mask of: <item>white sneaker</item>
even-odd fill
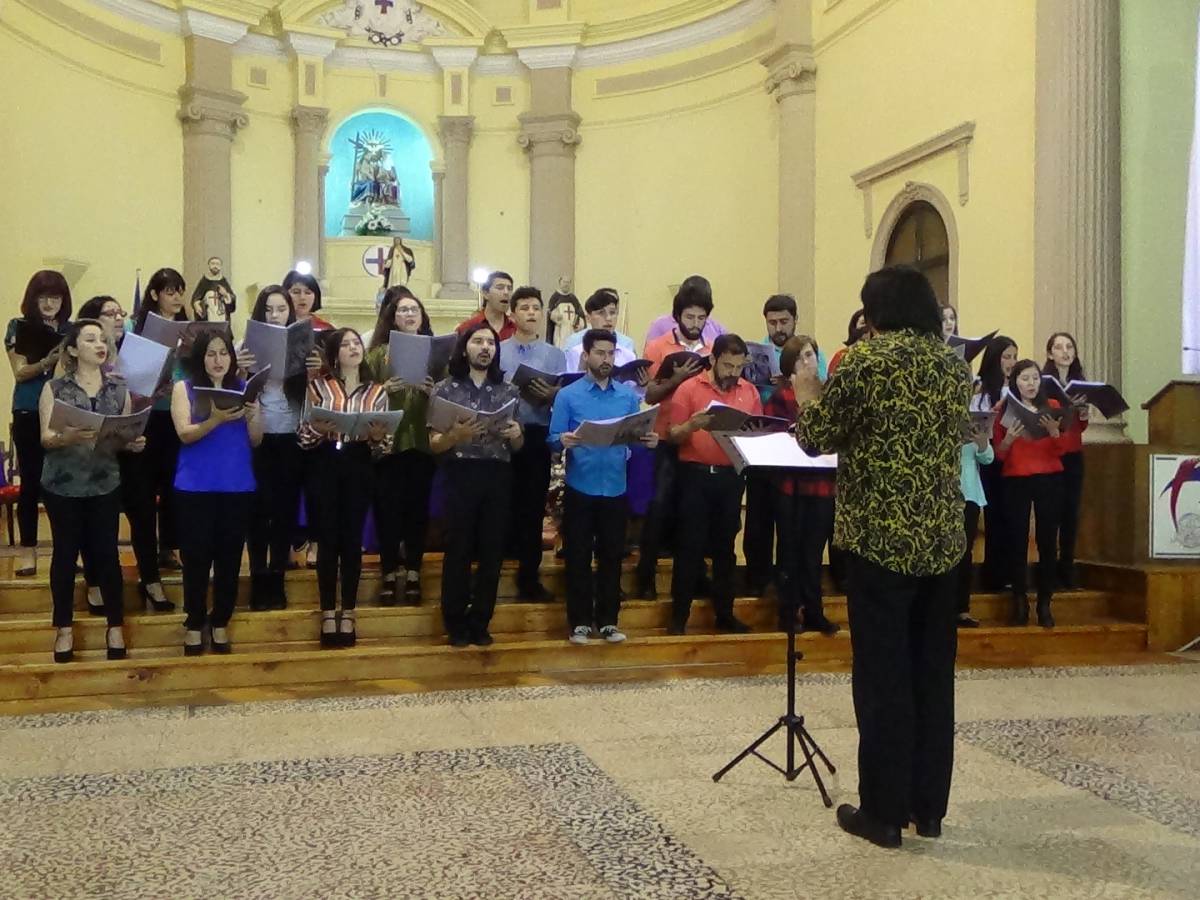
[[[577,626],[572,631],[569,637],[570,642],[576,644],[585,645],[589,643],[591,632],[591,628],[587,626]]]
[[[610,643],[619,643],[626,640],[626,635],[622,632],[614,625],[605,626],[600,629],[600,634],[603,639]]]

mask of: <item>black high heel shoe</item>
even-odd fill
[[[343,610],[338,629],[338,636],[340,645],[346,647],[352,647],[356,645],[357,636],[356,633],[356,617],[354,611],[347,611]]]
[[[116,660],[122,660],[127,658],[127,650],[122,641],[122,646],[114,647],[111,641],[111,636],[113,631],[122,632],[121,626],[109,626],[106,630],[106,658],[111,661]]]
[[[197,656],[202,655],[204,651],[203,632],[197,629],[195,630],[189,630],[185,632],[184,649],[185,656]],[[197,639],[189,642],[188,638],[193,636]]]
[[[139,593],[147,609],[156,612],[174,612],[177,606],[171,601],[166,599],[162,600],[157,600],[154,596],[149,593],[147,585],[139,581],[138,586]]]
[[[89,615],[100,617],[106,616],[106,612],[104,603],[94,604],[91,601],[90,591],[87,595],[87,607]]]
[[[72,661],[73,657],[73,630],[69,627],[56,629],[56,634],[53,652],[54,663],[66,663]],[[63,636],[70,638],[70,641],[64,649],[60,649],[60,640]]]
[[[340,646],[339,637],[337,631],[338,625],[335,611],[329,610],[322,613],[320,632],[320,640],[321,646],[327,648]]]
[[[231,651],[231,643],[228,637],[228,630],[226,626],[223,628],[212,628],[210,631],[210,641],[212,650],[217,653],[222,654],[229,654]],[[217,632],[222,632],[225,638],[224,642],[217,639]]]

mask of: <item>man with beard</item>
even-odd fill
[[[193,310],[200,320],[199,310],[203,308],[205,312],[203,318],[209,321],[229,321],[236,308],[236,296],[227,278],[223,273],[223,262],[220,257],[212,256],[207,261],[207,272],[197,280],[192,299]],[[210,292],[214,292],[217,310],[209,311],[206,301]],[[221,318],[214,318],[214,314],[218,314]]]
[[[511,455],[523,446],[523,432],[515,419],[493,434],[479,421],[459,421],[444,433],[430,428],[430,449],[444,460],[448,493],[447,541],[442,578],[442,614],[449,641],[454,646],[489,645],[494,641],[487,630],[495,607],[511,488]],[[516,387],[503,381],[496,336],[488,324],[480,321],[461,332],[449,364],[449,377],[438,385],[433,395],[478,412],[494,412],[519,397]],[[471,579],[471,559],[478,560],[473,583]]]
[[[647,343],[643,356],[651,362],[652,379],[646,389],[646,402],[661,405],[656,430],[661,438],[655,463],[654,492],[642,529],[637,579],[636,597],[654,600],[657,595],[655,580],[660,543],[664,534],[671,532],[670,523],[675,510],[675,479],[677,448],[668,441],[667,410],[669,399],[683,383],[703,371],[703,366],[695,360],[689,360],[664,377],[662,371],[664,359],[674,353],[687,350],[707,357],[711,349],[703,337],[704,326],[713,308],[711,285],[703,276],[690,276],[680,287],[674,299],[672,313],[676,325],[671,331]]]
[[[509,316],[510,300],[514,285],[512,276],[502,271],[494,271],[488,275],[482,286],[482,306],[481,310],[458,325],[456,331],[461,335],[468,329],[480,323],[488,324],[501,341],[511,338],[516,332],[516,325]]]
[[[619,580],[626,520],[626,446],[598,447],[582,446],[575,432],[583,422],[617,418],[638,412],[641,399],[630,385],[610,380],[618,341],[613,331],[589,329],[583,339],[585,377],[562,389],[555,398],[550,427],[549,444],[566,453],[566,487],[564,499],[564,543],[566,551],[567,599],[570,642],[586,645],[595,625],[601,637],[609,643],[622,642],[626,636],[617,627],[620,598]],[[653,432],[641,439],[643,446],[654,448],[660,437]],[[591,568],[594,545],[596,550],[597,566],[594,591]]]
[[[712,366],[708,372],[685,382],[673,394],[666,413],[666,426],[670,441],[679,447],[678,474],[678,526],[672,578],[673,607],[670,634],[683,634],[705,555],[712,558],[713,572],[711,596],[718,630],[743,634],[750,629],[733,615],[735,553],[734,544],[739,529],[743,480],[708,430],[713,415],[707,411],[713,401],[756,416],[763,411],[756,387],[741,377],[748,353],[745,342],[737,335],[728,334],[718,337],[712,348]]]

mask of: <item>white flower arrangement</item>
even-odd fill
[[[369,206],[367,212],[355,230],[358,235],[375,235],[392,232],[392,223],[383,212],[374,206]]]

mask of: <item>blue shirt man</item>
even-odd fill
[[[584,378],[561,389],[555,397],[547,441],[554,450],[566,450],[566,487],[563,505],[563,534],[566,566],[569,639],[574,644],[588,644],[594,625],[604,640],[614,644],[626,638],[617,628],[620,599],[620,572],[628,510],[625,497],[627,446],[601,447],[583,446],[576,432],[583,422],[619,418],[639,412],[641,398],[631,386],[611,380],[617,348],[616,335],[610,330],[589,329],[582,339]],[[650,448],[658,443],[658,435],[652,432],[640,440]],[[593,546],[597,562],[594,590],[592,571]]]
[[[506,380],[510,381],[519,367],[525,365],[549,374],[558,375],[567,371],[565,353],[544,340],[522,341],[519,330],[518,335],[500,342],[500,364]],[[546,403],[534,405],[522,396],[518,403],[517,420],[523,425],[533,425],[548,426],[550,419],[550,405]]]

